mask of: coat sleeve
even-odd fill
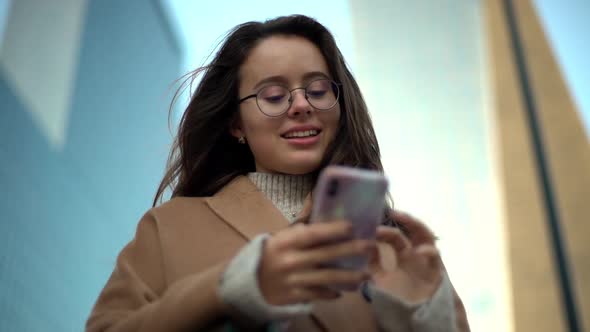
[[[224,309],[216,293],[218,280],[225,263],[214,266],[168,285],[165,280],[163,255],[161,249],[156,219],[148,212],[139,223],[135,237],[119,254],[114,270],[98,298],[86,324],[86,332],[171,331],[197,330],[209,325],[220,317]]]

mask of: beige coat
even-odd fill
[[[190,331],[215,329],[225,317],[217,317],[206,310],[215,295],[216,285],[207,282],[205,276],[209,273],[217,273],[250,239],[261,233],[272,233],[288,226],[288,222],[274,206],[247,177],[238,177],[214,196],[205,198],[176,198],[147,212],[138,225],[136,236],[120,253],[115,269],[99,297],[87,322],[87,331]],[[315,303],[311,316],[296,318],[290,327],[290,331],[377,331],[376,323],[370,307],[359,293],[349,293],[336,301]]]

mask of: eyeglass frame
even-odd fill
[[[292,93],[293,91],[303,89],[304,91],[304,97],[309,104],[311,106],[315,109],[322,111],[326,111],[331,109],[338,103],[340,96],[340,88],[339,88],[342,84],[327,78],[321,78],[309,81],[305,87],[299,87],[289,90],[285,85],[277,84],[266,86],[258,90],[258,92],[254,94],[249,95],[238,100],[238,104],[240,104],[248,99],[256,97],[256,104],[261,113],[269,117],[279,117],[287,113],[291,107],[294,99]],[[288,107],[281,113],[277,115],[270,115],[264,112],[260,106],[258,102],[258,96],[264,89],[270,86],[279,86],[285,88],[289,92],[290,96],[288,100]],[[328,81],[332,84],[332,88],[336,87],[337,94],[335,100],[334,104],[327,108],[323,109],[318,108],[313,105],[309,100],[307,92],[307,88],[314,82],[324,80]]]

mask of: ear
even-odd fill
[[[236,138],[244,137],[245,136],[244,132],[242,128],[242,122],[238,112],[233,118],[230,123],[229,130],[230,134]]]

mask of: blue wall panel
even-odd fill
[[[138,219],[148,208],[162,173],[170,141],[167,123],[168,89],[173,80],[178,77],[181,60],[180,50],[156,1],[89,1],[80,49],[77,75],[65,145],[61,151],[53,150],[33,122],[28,111],[12,90],[5,74],[0,71],[0,212],[0,331],[81,331],[95,299],[111,272],[117,253],[132,236]]]

